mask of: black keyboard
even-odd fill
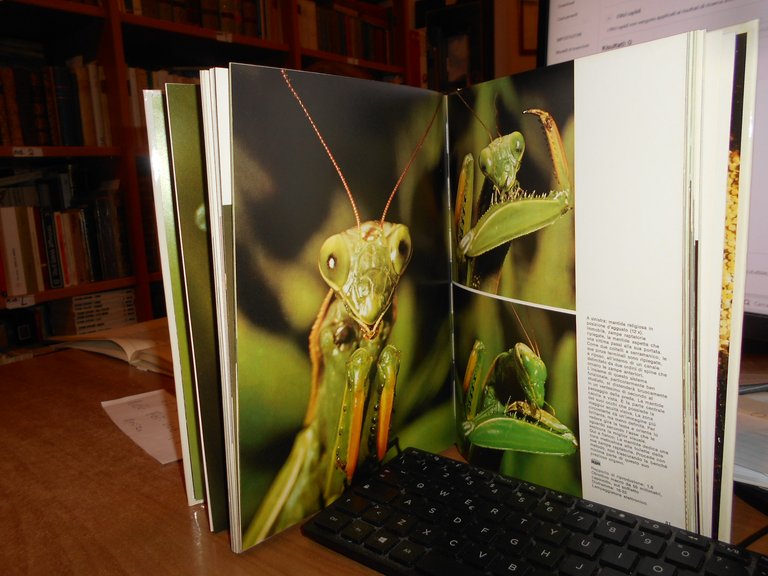
[[[302,532],[314,540],[385,574],[470,575],[512,575],[535,576],[548,574],[609,576],[628,573],[650,576],[686,575],[691,574],[768,576],[768,558],[741,548],[529,483],[517,481],[450,458],[409,448],[381,468],[375,476],[354,484],[335,502],[302,525]]]

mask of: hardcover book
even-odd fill
[[[737,28],[688,34],[491,81],[448,95],[406,86],[241,64],[202,72],[201,83],[209,217],[220,358],[232,548],[238,552],[299,521],[334,499],[348,482],[407,445],[438,452],[456,443],[463,457],[493,469],[721,539],[728,538],[749,181],[751,133],[757,27],[752,23]]]

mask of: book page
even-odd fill
[[[483,83],[448,97],[452,211],[454,354],[457,372],[455,399],[460,450],[473,462],[527,480],[679,526],[695,526],[695,462],[688,355],[692,346],[689,282],[692,273],[689,132],[689,40],[681,37]]]
[[[576,209],[576,270],[579,394],[584,497],[680,526],[686,526],[684,421],[686,282],[687,203],[687,92],[688,46],[686,37],[678,37],[579,60],[575,63],[576,137],[576,185],[579,200]]]

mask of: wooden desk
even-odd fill
[[[180,463],[160,465],[123,434],[103,411],[100,402],[160,388],[174,391],[171,378],[139,371],[121,362],[82,351],[68,350],[0,367],[0,440],[3,452],[0,462],[0,571],[5,574],[207,574],[249,575],[314,574],[333,576],[374,573],[304,538],[295,527],[238,556],[230,551],[228,533],[210,534],[203,505],[187,507]],[[734,536],[737,540],[768,523],[768,518],[738,503],[735,510]],[[768,554],[768,538],[764,538],[752,547]]]

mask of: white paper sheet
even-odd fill
[[[102,402],[102,406],[116,425],[138,445],[162,464],[166,464],[181,459],[180,437],[174,397],[164,390],[154,391]]]

